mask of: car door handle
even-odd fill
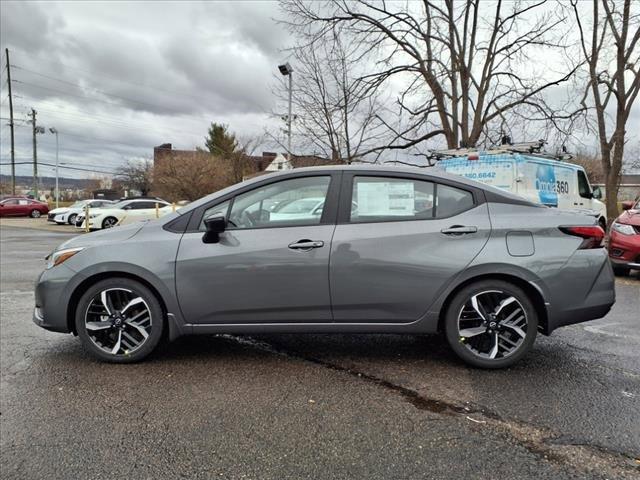
[[[305,239],[303,239],[288,245],[288,248],[296,250],[307,251],[317,248],[320,248],[324,246],[324,241],[316,241]]]
[[[474,226],[453,225],[453,226],[441,230],[441,234],[442,233],[446,235],[460,235],[467,234],[476,233],[478,229]]]

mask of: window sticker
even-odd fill
[[[414,182],[410,181],[404,182],[366,182],[360,181],[357,185],[357,194],[358,216],[412,216],[415,212],[415,199]]]

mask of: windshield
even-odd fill
[[[81,201],[77,201],[70,206],[69,208],[77,208],[82,207],[89,201],[85,200],[79,200]]]

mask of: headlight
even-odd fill
[[[615,222],[612,224],[612,228],[619,233],[620,233],[624,235],[634,235],[635,233],[633,226],[625,224],[622,224]]]
[[[47,260],[46,269],[49,269],[61,264],[82,250],[83,250],[83,247],[76,248],[72,248],[56,251],[49,255],[46,259]]]

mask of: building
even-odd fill
[[[640,174],[622,174],[618,194],[618,201],[620,202],[628,200],[633,200],[639,196],[640,196]],[[599,187],[604,197],[606,197],[606,186],[601,183],[594,183],[592,187]]]

